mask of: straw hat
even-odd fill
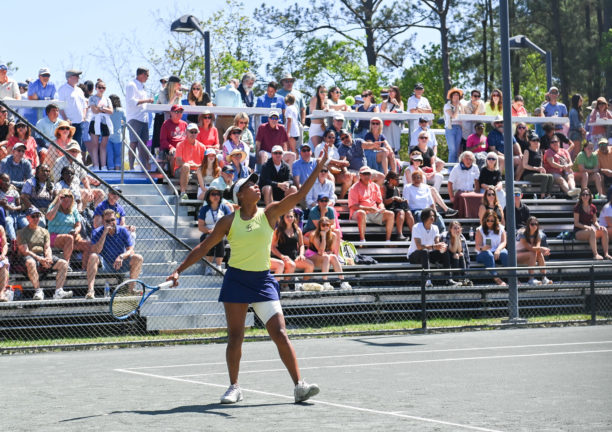
[[[240,154],[240,161],[241,163],[246,159],[247,155],[243,150],[239,149],[233,149],[226,157],[227,162],[231,162],[232,158],[232,156],[236,154]]]
[[[460,100],[462,98],[463,98],[464,93],[463,90],[459,89],[460,88],[452,87],[447,93],[447,99],[450,100],[453,93],[459,93]]]
[[[58,125],[55,130],[54,134],[58,139],[60,135],[60,133],[59,129],[62,127],[69,127],[70,129],[69,138],[73,137],[76,131],[76,127],[72,126],[71,125],[68,121],[62,120]]]

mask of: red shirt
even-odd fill
[[[199,128],[199,132],[197,136],[197,140],[201,143],[205,145],[206,148],[210,148],[219,149],[219,143],[218,130],[214,126],[208,129]]]
[[[564,170],[553,166],[548,162],[548,159],[552,158],[554,163],[559,164],[566,164],[571,161],[571,157],[566,149],[560,148],[558,152],[556,153],[550,148],[545,151],[543,161],[543,166],[547,173],[553,174],[555,173],[562,174]]]
[[[176,148],[178,144],[186,138],[187,123],[180,119],[178,123],[174,123],[171,119],[167,119],[163,124],[160,131],[160,150],[169,150],[172,148]]]
[[[285,149],[286,149],[286,143],[290,140],[286,130],[284,126],[279,124],[276,129],[273,129],[268,122],[259,126],[256,136],[256,141],[261,143],[260,150],[271,152],[272,146],[279,145]]]
[[[589,212],[584,212],[583,208],[581,203],[578,203],[574,209],[574,213],[578,213],[579,217],[578,221],[582,224],[586,226],[591,226],[596,219],[597,213],[597,209],[595,205],[591,204],[589,208]]]
[[[35,139],[30,136],[25,143],[26,148],[25,150],[24,157],[28,159],[31,163],[34,170],[39,164],[37,149],[37,145]],[[7,149],[10,155],[14,146],[18,142],[22,142],[15,136],[11,136],[8,140]]]
[[[350,211],[350,215],[351,219],[355,211],[351,206],[358,205],[380,208],[379,204],[383,202],[380,189],[376,183],[370,182],[366,187],[360,180],[350,188],[348,198],[348,203]]]
[[[177,144],[174,162],[174,170],[178,169],[177,168],[177,159],[180,157],[184,162],[191,162],[200,165],[202,164],[202,162],[206,148],[203,144],[196,140],[194,144],[190,144],[186,139]],[[196,170],[198,168],[193,166],[189,168],[192,170]]]

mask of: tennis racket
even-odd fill
[[[111,296],[110,303],[110,312],[113,317],[119,320],[126,320],[137,314],[144,303],[150,296],[161,288],[171,287],[174,281],[167,281],[156,286],[151,286],[140,280],[134,279],[129,279],[118,285],[114,290]]]

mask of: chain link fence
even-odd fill
[[[102,221],[95,212],[96,205],[109,199],[109,190],[114,187],[125,213],[115,215],[127,228],[136,253],[143,258],[137,276],[149,284],[160,284],[199,241],[199,233],[193,211],[177,203],[178,195],[158,174],[152,179],[160,184],[130,183],[129,175],[122,179],[119,173],[105,173],[101,176],[87,168],[82,161],[54,143],[53,137],[44,137],[55,154],[47,178],[39,167],[38,179],[30,193],[32,202],[45,213],[60,201],[54,198],[70,189],[76,201],[81,226],[72,252],[68,258],[65,243],[57,242],[62,227],[47,220],[42,221],[55,236],[53,255],[70,262],[64,283],[61,271],[40,272],[40,284],[45,298],[37,300],[35,286],[30,280],[20,252],[12,239],[8,240],[10,264],[9,294],[13,301],[0,302],[0,351],[7,352],[35,347],[123,345],[223,339],[225,335],[225,319],[222,305],[217,300],[222,280],[222,272],[203,261],[181,275],[180,287],[160,290],[146,302],[139,315],[126,321],[115,321],[109,313],[108,291],[130,276],[130,263],[116,271],[104,251],[97,254],[107,261],[104,267],[90,258],[98,226]],[[374,266],[367,270],[346,266],[343,276],[353,289],[340,289],[338,274],[328,274],[334,289],[325,291],[323,273],[283,275],[281,297],[288,329],[295,334],[333,334],[368,333],[477,326],[492,327],[501,325],[509,314],[509,288],[495,285],[489,271],[476,268],[452,277],[474,283],[458,287],[445,285],[450,273],[433,270],[430,276],[419,269],[381,271]],[[550,267],[546,271],[555,284],[544,286],[527,286],[528,269],[498,269],[500,277],[506,278],[516,273],[519,279],[518,296],[518,314],[530,324],[610,322],[612,310],[612,267],[605,264]],[[246,322],[249,337],[265,337],[265,327],[250,310]],[[29,222],[21,209],[10,215],[18,228]],[[73,293],[71,298],[53,299],[58,286]],[[292,290],[297,282],[303,284],[303,291]],[[117,244],[109,243],[111,249],[124,247],[117,239]],[[424,287],[427,279],[433,280],[433,286]],[[74,181],[66,175],[74,170]],[[43,134],[32,126],[33,133]]]

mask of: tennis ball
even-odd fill
[[[349,95],[345,99],[345,103],[350,106],[354,105],[355,103],[355,99],[354,97]]]

